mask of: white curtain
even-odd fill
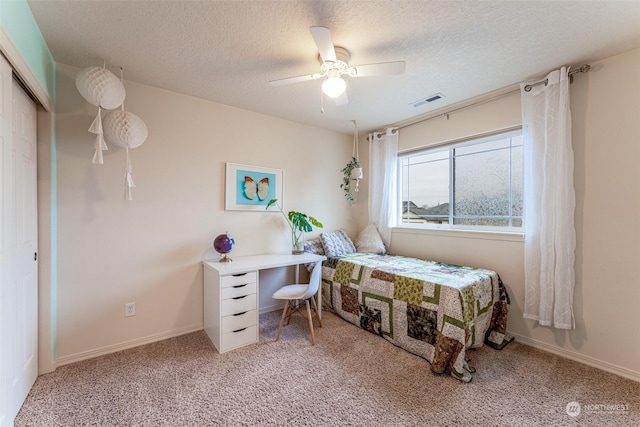
[[[545,84],[532,85],[526,92],[527,83],[521,83],[522,116],[523,120],[524,169],[525,286],[524,317],[538,321],[542,325],[563,329],[574,329],[573,300],[575,277],[574,265],[575,239],[574,214],[575,206],[575,195],[573,183],[573,152],[571,142],[571,124],[568,70],[564,67],[547,75]]]
[[[391,241],[391,228],[396,225],[398,208],[397,203],[397,166],[398,136],[399,132],[397,128],[388,128],[385,133],[379,133],[369,134],[369,194],[368,205],[369,221],[376,225],[388,251]]]

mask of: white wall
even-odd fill
[[[144,145],[132,151],[133,174],[136,185],[132,201],[123,200],[123,176],[124,150],[112,146],[106,151],[104,165],[91,164],[94,136],[87,131],[97,110],[82,99],[75,87],[76,68],[59,64],[57,70],[58,253],[58,363],[62,364],[154,340],[202,328],[202,259],[216,256],[210,248],[213,237],[228,230],[237,243],[231,257],[273,251],[290,252],[290,236],[280,213],[224,211],[225,161],[285,170],[284,198],[285,210],[299,210],[312,215],[324,223],[326,231],[343,227],[354,236],[353,212],[344,201],[339,187],[342,168],[351,155],[351,137],[126,81],[126,109],[141,117],[149,127],[149,136]],[[136,317],[124,318],[124,305],[135,301],[137,310]],[[276,278],[291,277],[291,271],[269,276]],[[261,283],[261,292],[271,292],[266,283]]]
[[[573,142],[575,161],[574,179],[576,191],[576,283],[574,301],[576,330],[564,331],[538,326],[533,322],[522,318],[524,295],[524,260],[523,241],[516,236],[489,235],[484,237],[470,234],[433,231],[420,232],[404,229],[394,229],[391,249],[394,253],[494,269],[500,274],[508,289],[511,299],[508,329],[522,342],[640,381],[640,330],[637,319],[640,302],[640,285],[637,270],[640,260],[640,178],[637,165],[640,161],[640,50],[633,51],[592,63],[592,72],[576,76],[571,91]],[[443,141],[453,137],[502,128],[520,123],[519,94],[450,115],[449,121],[442,118],[405,128],[400,131],[400,148],[406,149]]]

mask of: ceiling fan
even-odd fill
[[[333,45],[329,28],[318,26],[311,26],[310,31],[318,50],[321,63],[319,73],[273,80],[269,82],[272,86],[277,86],[323,78],[322,89],[323,93],[336,100],[336,105],[343,105],[349,103],[346,94],[346,83],[341,76],[358,77],[392,75],[402,74],[405,70],[405,61],[388,62],[351,66],[349,64],[350,55],[347,49]]]

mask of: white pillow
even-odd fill
[[[370,253],[379,254],[386,254],[386,249],[384,243],[377,229],[374,224],[369,224],[366,228],[361,231],[356,240],[355,245],[358,252]]]

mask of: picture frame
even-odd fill
[[[272,199],[278,199],[281,206],[283,205],[284,170],[257,166],[253,166],[227,162],[226,167],[225,196],[225,210],[252,211],[266,211],[267,202]]]

